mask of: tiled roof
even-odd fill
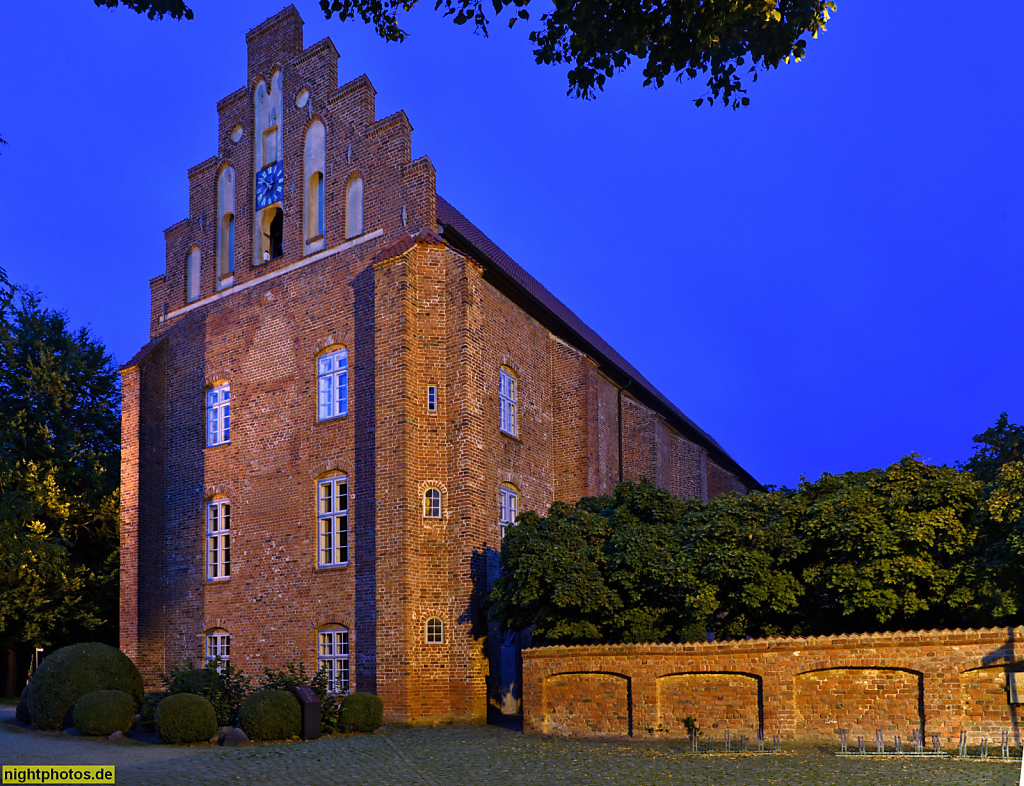
[[[606,367],[610,366],[631,381],[629,391],[653,406],[686,437],[707,450],[711,459],[725,469],[733,473],[748,487],[759,487],[757,481],[736,462],[714,439],[695,424],[594,331],[442,197],[437,196],[437,217],[444,236],[458,246],[460,240],[467,244],[473,257],[509,281],[523,294],[534,302],[566,332],[568,340]]]

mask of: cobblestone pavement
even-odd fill
[[[682,784],[700,786],[790,785],[883,786],[968,784],[1017,785],[1020,765],[946,760],[840,759],[815,746],[761,756],[694,756],[669,743],[623,743],[534,737],[492,727],[390,728],[376,734],[335,737],[304,743],[258,745],[241,750],[209,746],[180,747],[76,738],[65,734],[34,732],[4,722],[0,726],[0,763],[64,764],[73,763],[114,764],[118,784],[153,785],[187,783],[294,784],[351,783],[369,786],[447,786],[461,784],[494,784],[502,786],[521,784]]]

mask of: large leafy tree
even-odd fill
[[[491,594],[491,614],[507,629],[531,629],[541,643],[633,642],[776,635],[813,635],[992,624],[1012,613],[1020,593],[1006,586],[1024,563],[1024,463],[1012,462],[1002,468],[996,490],[983,501],[980,483],[971,473],[928,465],[911,455],[885,469],[823,476],[798,488],[725,495],[707,502],[681,500],[646,483],[622,483],[610,497],[587,498],[574,505],[555,503],[545,517],[526,512],[502,543],[502,572]]]
[[[43,308],[37,295],[6,288],[0,301],[0,647],[58,645],[83,638],[116,640],[117,606],[119,443],[119,392],[116,368],[102,345],[85,330],[72,330],[63,314]]]
[[[804,58],[808,37],[818,37],[835,8],[834,0],[656,0],[558,0],[534,17],[538,23],[528,35],[538,64],[569,64],[569,93],[592,98],[609,78],[635,61],[643,62],[644,85],[662,86],[667,79],[706,77],[706,95],[694,100],[698,106],[705,100],[735,107],[748,104],[743,79],[757,80],[758,72]],[[319,0],[325,16],[347,20],[358,16],[387,41],[402,41],[406,34],[399,25],[398,14],[412,10],[418,0]],[[484,35],[499,14],[507,13],[509,27],[531,21],[530,0],[435,0],[435,7],[458,24],[472,23]],[[99,7],[114,7],[120,4],[153,18],[193,19],[193,11],[181,0],[92,0]]]

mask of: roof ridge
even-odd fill
[[[737,472],[740,480],[749,486],[758,487],[759,483],[706,432],[699,427],[599,335],[521,266],[512,259],[459,211],[438,194],[437,199],[438,222],[449,226],[466,241],[484,255],[485,259],[541,305],[549,313],[579,337],[583,343],[591,346],[596,354],[604,357],[606,361],[639,385],[652,398],[673,417],[681,421],[690,432],[697,442],[714,454],[712,458],[725,464],[725,469]]]

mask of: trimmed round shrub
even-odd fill
[[[108,736],[117,731],[127,732],[134,722],[136,705],[130,696],[120,690],[102,690],[86,694],[75,703],[73,711],[73,719],[76,730],[83,734],[93,736]]]
[[[250,695],[240,706],[238,714],[238,725],[251,740],[283,740],[298,736],[301,731],[301,706],[297,697],[291,692],[280,690],[262,690]]]
[[[154,731],[155,727],[154,714],[158,704],[172,694],[168,692],[147,692],[144,696],[140,710],[140,723],[143,728],[148,731]]]
[[[341,703],[341,714],[339,726],[342,731],[372,732],[381,726],[383,721],[383,703],[379,697],[370,693],[355,693],[344,697]]]
[[[157,705],[154,714],[155,727],[162,741],[171,744],[184,744],[210,740],[217,732],[217,724],[216,713],[211,703],[206,699],[195,694],[179,693],[167,697]]]
[[[27,685],[23,690],[16,711],[16,721],[23,724],[31,724],[31,716],[29,708],[29,703],[30,689]]]
[[[133,662],[117,648],[102,643],[84,643],[65,647],[52,653],[44,659],[32,678],[28,709],[33,722],[38,729],[57,730],[67,727],[73,722],[72,711],[75,704],[85,694],[103,690],[118,690],[127,694],[138,708],[143,696],[143,682],[140,672]]]

